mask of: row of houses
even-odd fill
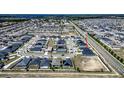
[[[37,40],[35,44],[31,46],[33,47],[30,48],[30,51],[42,51],[44,47],[45,49],[47,46],[47,44],[48,40],[46,39],[40,38],[42,39]]]
[[[76,44],[79,48],[83,56],[94,56],[95,54],[94,53],[90,48],[86,47],[86,43],[80,39],[76,39]]]
[[[13,42],[18,40],[21,36],[26,35],[28,32],[26,29],[30,26],[29,22],[21,22],[14,24],[0,28],[0,48],[3,48],[9,45]]]
[[[99,19],[86,19],[78,21],[75,22],[82,28],[86,28],[84,29],[90,33],[92,31],[96,38],[97,38],[102,42],[107,45],[109,45],[109,47],[113,48],[117,49],[115,48],[120,48],[124,47],[124,24],[123,26],[124,21],[123,19],[115,18],[113,19],[109,18],[105,19],[107,18],[103,18]]]
[[[60,66],[67,67],[72,67],[73,65],[72,60],[70,58],[66,58],[65,60],[58,59],[56,58],[51,60],[47,58],[43,58],[37,57],[34,58],[30,57],[25,57],[20,60],[18,61],[20,62],[16,62],[18,63],[11,68],[14,69],[43,69],[53,67],[62,67]]]
[[[67,52],[67,50],[66,41],[63,39],[59,39],[56,44],[56,51],[59,52]]]
[[[8,56],[9,54],[14,52],[19,48],[25,43],[28,41],[33,37],[29,35],[27,35],[22,37],[21,36],[20,40],[17,41],[12,43],[12,44],[1,50],[0,51],[0,60],[4,60],[4,59],[8,58]]]

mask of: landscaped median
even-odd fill
[[[113,50],[103,43],[98,39],[92,35],[88,33],[88,37],[89,36],[95,40],[96,41],[102,46],[113,56],[122,63],[124,64],[124,59],[117,55]]]

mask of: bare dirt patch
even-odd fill
[[[119,49],[113,51],[122,58],[124,58],[124,48]]]
[[[81,71],[90,71],[103,72],[108,71],[104,65],[100,62],[102,60],[99,60],[97,56],[90,57],[86,57],[79,55],[77,55],[74,60],[75,66],[76,68],[77,66],[80,70]]]

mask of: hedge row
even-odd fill
[[[103,43],[98,39],[93,36],[94,35],[88,34],[89,35],[101,45],[112,55],[118,60],[122,63],[124,64],[124,59],[117,55],[113,50]]]

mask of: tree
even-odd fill
[[[78,68],[77,66],[77,71],[80,72],[79,66]]]
[[[109,49],[110,48],[106,47],[106,50],[109,51]]]
[[[98,39],[93,36],[89,34],[95,41],[96,39],[96,43],[97,42],[102,46],[110,53],[117,59],[122,63],[124,62],[124,59],[119,57],[115,52],[103,43]],[[81,69],[77,68],[77,72],[78,71]]]
[[[52,69],[52,71],[55,71],[55,68],[52,66],[50,66],[50,69]]]
[[[117,56],[117,59],[120,60],[120,58],[121,57]]]
[[[110,52],[113,56],[114,52],[113,51]]]
[[[120,62],[122,62],[123,64],[124,59],[122,58],[121,57]]]
[[[117,54],[116,53],[112,54],[115,56],[113,57],[117,57]]]
[[[111,49],[107,50],[110,52],[111,52]]]

